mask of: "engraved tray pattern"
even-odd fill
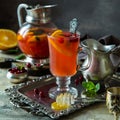
[[[14,86],[10,88],[8,88],[4,91],[9,95],[10,99],[10,101],[14,106],[19,107],[26,110],[27,111],[32,114],[39,115],[41,115],[41,113],[45,113],[44,114],[49,116],[50,118],[55,119],[59,118],[60,116],[67,115],[77,110],[81,109],[94,103],[95,102],[80,102],[73,105],[72,106],[72,107],[66,110],[60,111],[55,111],[51,109],[51,102],[53,102],[53,100],[48,97],[48,95],[44,98],[46,99],[40,99],[35,96],[34,96],[33,92],[34,88],[38,88],[39,86],[39,89],[47,90],[51,87],[55,85],[55,78],[53,76],[49,75],[45,75],[38,78],[36,78],[32,80],[25,83],[22,83]],[[77,91],[81,91],[80,85],[77,89],[79,90]],[[75,87],[72,81],[71,79],[71,85]]]

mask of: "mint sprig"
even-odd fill
[[[99,83],[95,84],[91,81],[85,82],[84,80],[82,83],[83,89],[84,87],[86,91],[85,92],[86,96],[91,97],[97,96],[96,95],[97,93],[100,89],[100,84]]]

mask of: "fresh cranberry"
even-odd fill
[[[82,84],[83,78],[83,76],[81,74],[79,77],[75,79],[75,85],[78,86],[81,82]]]
[[[37,88],[34,89],[34,94],[37,95],[39,95],[39,89]]]
[[[39,97],[42,98],[46,97],[45,96],[43,91],[40,91],[39,93]]]
[[[14,73],[16,74],[20,74],[21,72],[22,71],[18,70]]]
[[[78,86],[80,82],[78,78],[76,79],[75,80],[75,85]]]
[[[16,68],[12,68],[8,70],[13,74],[20,74],[28,71],[23,67],[21,68],[18,67],[14,67]]]
[[[13,68],[12,67],[12,71],[16,72],[18,69],[17,67]]]
[[[10,70],[9,68],[9,72],[14,73],[14,70],[11,68]]]
[[[11,73],[15,73],[18,69],[16,68],[12,68],[9,70]]]
[[[64,38],[60,37],[58,39],[59,43],[64,43]]]
[[[32,64],[31,66],[31,63],[28,63],[26,64],[27,68],[31,68]]]
[[[78,38],[74,36],[71,36],[69,40],[71,42],[77,42],[78,40]]]
[[[79,75],[79,79],[82,84],[83,78],[82,74],[80,77]]]
[[[40,63],[36,63],[35,65],[36,67],[40,67],[42,65]]]

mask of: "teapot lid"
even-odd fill
[[[55,7],[57,5],[42,5],[38,4],[34,6],[29,6],[25,9],[29,10],[33,9],[32,10],[36,9],[40,9],[47,8]]]
[[[35,6],[28,6],[26,9],[27,12],[26,21],[30,23],[33,22],[31,23],[35,22],[34,23],[38,21],[41,23],[46,23],[51,20],[51,8],[57,6],[55,5],[44,5],[46,6],[40,5],[39,4]]]

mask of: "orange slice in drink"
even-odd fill
[[[42,34],[42,35],[31,36],[28,40],[28,42],[31,42],[42,41],[47,39],[47,35],[46,34]]]
[[[63,34],[62,30],[56,30],[52,35],[48,37],[50,44],[58,51],[63,54],[68,56],[72,56],[73,53],[72,52],[71,50],[70,52],[69,45],[65,45],[69,43],[68,39],[67,41],[66,38],[61,34]]]
[[[23,41],[24,39],[19,33],[17,36],[17,40],[19,41]]]
[[[17,36],[15,32],[11,30],[7,29],[0,29],[0,50],[6,50],[17,46]]]
[[[58,51],[63,54],[68,56],[72,56],[72,52],[70,52],[70,50],[64,47],[61,47],[64,45],[60,45],[62,44],[57,42],[59,41],[55,40],[57,41],[53,40],[55,38],[50,37],[48,38],[51,45]],[[65,43],[61,43],[63,44],[65,44]]]
[[[53,32],[51,36],[53,37],[61,35],[63,32],[63,31],[59,29],[57,30],[54,32]]]

